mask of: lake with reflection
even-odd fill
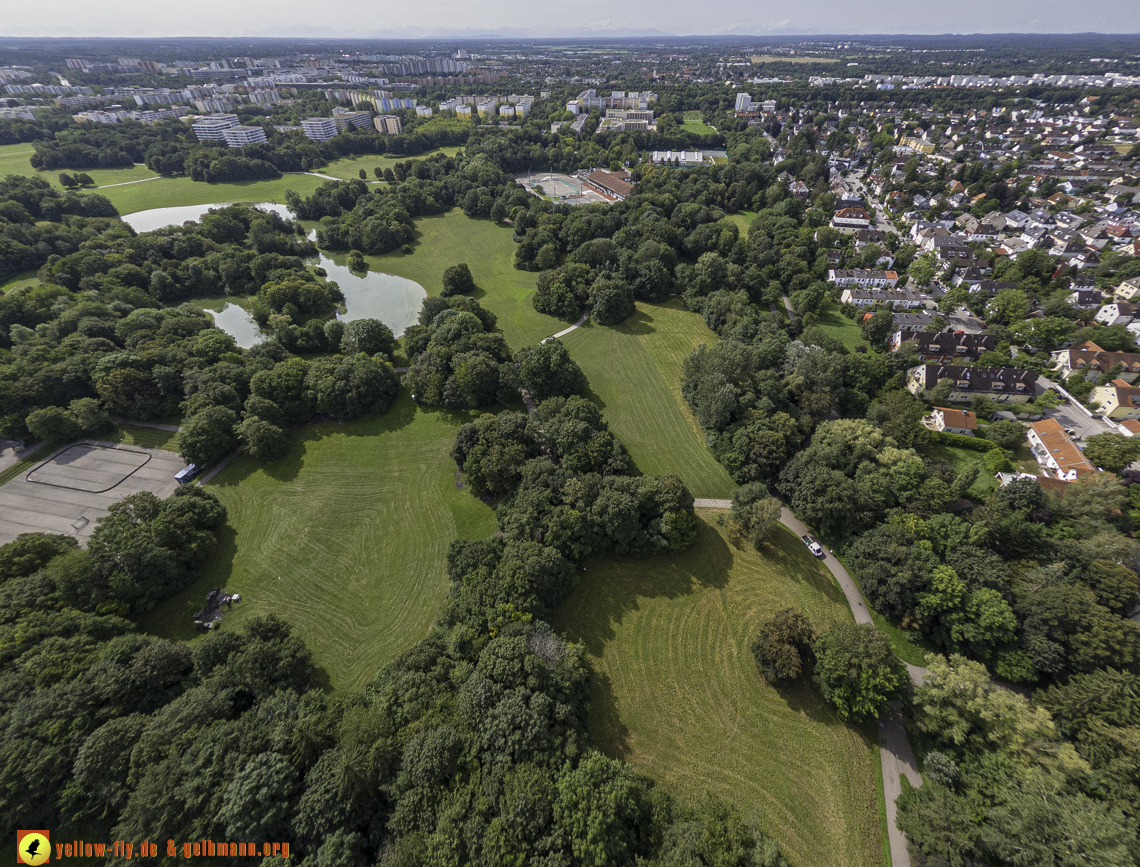
[[[361,273],[353,272],[319,251],[319,264],[327,273],[329,279],[337,283],[345,297],[345,312],[336,314],[343,321],[365,318],[378,319],[388,326],[398,338],[408,327],[415,323],[423,300],[428,295],[421,285],[409,279],[392,274],[370,271]],[[121,218],[139,233],[198,220],[210,210],[225,207],[228,203],[209,204],[153,209],[127,215]],[[221,312],[211,311],[217,326],[235,338],[239,347],[248,348],[264,337],[246,310],[235,304],[227,304]],[[286,218],[292,217],[286,206],[269,203],[257,203],[253,207],[277,213]],[[309,238],[315,241],[315,230],[309,233]]]

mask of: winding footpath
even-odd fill
[[[905,836],[897,827],[896,820],[897,812],[896,801],[901,792],[901,778],[904,774],[913,787],[920,787],[922,782],[903,724],[900,703],[894,702],[891,707],[890,712],[879,720],[880,753],[892,867],[912,867]],[[856,622],[860,624],[873,622],[860,590],[845,568],[831,552],[820,543],[825,555],[823,562],[835,578],[847,601]],[[780,522],[798,536],[809,534],[809,528],[786,507],[782,505]],[[731,507],[731,499],[694,499],[694,508],[727,509]],[[921,685],[929,669],[907,664],[908,672],[914,685]]]
[[[549,337],[543,339],[540,343],[545,343],[550,340],[560,338],[569,334],[584,324],[591,314],[591,307],[586,307],[580,319],[573,325]]]

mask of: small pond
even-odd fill
[[[224,202],[218,203],[160,208],[141,211],[126,215],[120,218],[138,232],[146,232],[170,226],[179,226],[188,221],[197,221],[211,209],[223,208],[233,203]],[[261,210],[275,212],[287,219],[292,216],[285,205],[272,203],[257,203],[253,206]]]
[[[346,266],[338,264],[321,252],[318,264],[327,272],[328,278],[338,284],[345,297],[346,313],[338,314],[337,318],[343,321],[365,318],[377,319],[389,326],[397,337],[401,336],[408,327],[416,322],[423,299],[427,297],[427,293],[421,285],[407,278],[391,274],[371,271],[364,273],[350,271]],[[315,231],[310,233],[309,238],[315,241]]]
[[[252,347],[262,339],[262,334],[257,324],[246,310],[237,304],[227,303],[221,311],[207,311],[212,315],[216,326],[234,338],[238,346],[244,349]]]
[[[407,327],[415,323],[423,300],[428,295],[423,287],[409,279],[391,274],[377,272],[355,273],[319,252],[319,265],[326,270],[328,278],[338,284],[345,297],[345,312],[336,317],[343,321],[365,318],[378,319],[391,328],[396,337],[402,336]],[[121,218],[139,233],[199,219],[211,209],[225,207],[228,203],[208,204],[154,209],[127,215]],[[235,338],[239,346],[247,349],[261,339],[261,332],[245,310],[238,305],[227,304],[223,310],[212,314],[218,327]],[[256,208],[277,213],[286,218],[291,216],[285,205],[257,203]],[[315,230],[309,233],[309,238],[315,241]]]

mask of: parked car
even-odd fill
[[[800,538],[807,546],[814,556],[821,558],[825,558],[825,553],[821,545],[813,538],[809,535],[804,535]]]

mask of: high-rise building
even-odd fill
[[[747,93],[741,92],[736,95],[735,108],[735,112],[747,112],[751,111],[751,95]]]
[[[264,129],[258,126],[248,126],[238,125],[223,130],[223,136],[229,148],[239,148],[249,144],[262,143],[267,141]]]
[[[221,141],[225,140],[224,130],[238,125],[239,121],[236,115],[217,113],[204,117],[192,124],[192,128],[198,140],[203,141],[210,140]]]
[[[373,120],[376,130],[382,133],[392,135],[398,135],[402,134],[402,121],[398,116],[392,115],[379,115]]]
[[[301,121],[301,126],[305,136],[312,140],[322,142],[330,139],[337,135],[338,131],[336,122],[331,118],[323,118],[313,117]]]
[[[340,132],[351,127],[362,129],[369,127],[372,123],[372,116],[370,112],[366,110],[362,110],[354,111],[343,108],[334,108],[332,112],[333,120]]]

